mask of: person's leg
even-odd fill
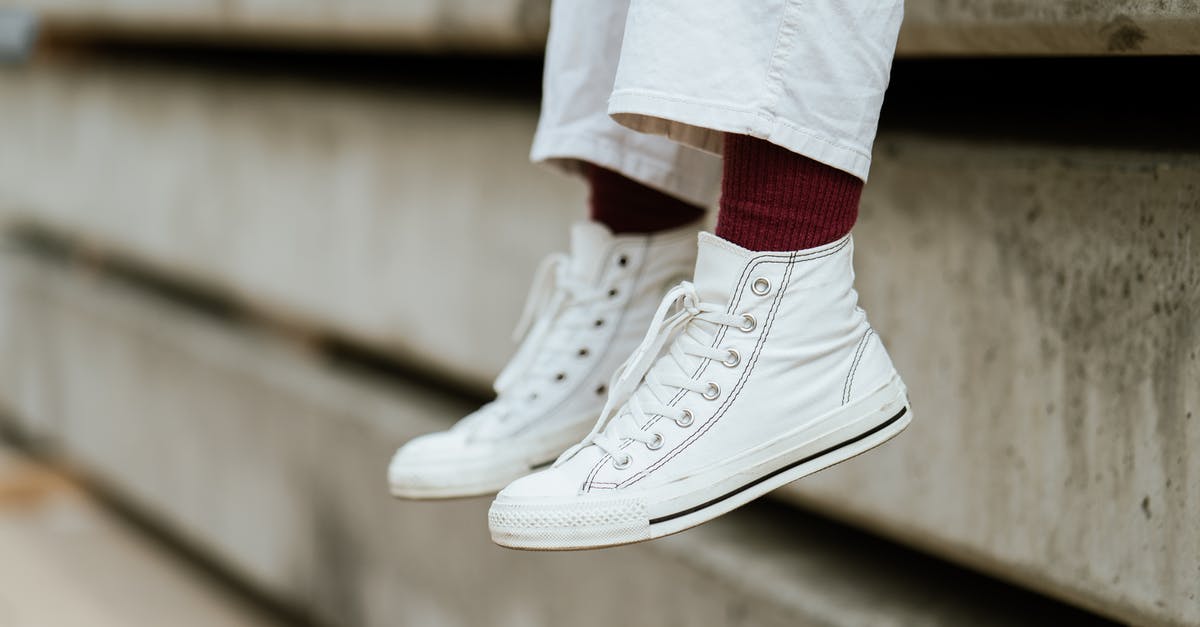
[[[602,224],[615,234],[626,234],[637,233],[646,234],[671,230],[698,223],[705,214],[704,208],[649,187],[611,170],[587,163],[584,170],[589,189],[589,218]]]
[[[538,272],[519,330],[522,345],[494,383],[498,397],[448,430],[416,438],[399,448],[388,469],[392,494],[408,498],[448,498],[492,493],[533,468],[548,463],[587,432],[601,411],[611,375],[639,342],[664,291],[694,266],[700,205],[711,205],[718,186],[720,164],[718,158],[660,137],[646,136],[614,123],[604,111],[615,71],[628,3],[617,0],[555,2],[547,51],[543,107],[531,158],[587,178],[591,193],[590,219],[572,227],[569,253],[550,256]]]
[[[799,250],[832,241],[848,233],[856,217],[858,195],[869,168],[871,151],[902,12],[900,1],[830,0],[803,3],[793,0],[772,0],[747,6],[740,2],[723,3],[697,12],[681,2],[633,3],[609,112],[630,128],[672,137],[686,144],[726,154],[717,235],[754,250]],[[729,40],[726,46],[713,45],[715,36]],[[711,70],[738,66],[739,71]],[[709,26],[722,23],[719,32]]]
[[[847,235],[856,221],[863,181],[855,176],[764,140],[743,135],[727,134],[724,145],[724,172],[716,235],[749,250],[760,251],[786,251],[808,249],[835,241]]]
[[[498,495],[488,516],[493,538],[498,544],[527,549],[589,548],[635,542],[670,534],[714,518],[774,488],[868,450],[899,433],[910,420],[906,389],[858,303],[853,283],[851,228],[870,153],[902,9],[901,0],[740,0],[699,4],[682,0],[633,0],[609,112],[622,124],[726,156],[718,235],[701,234],[693,282],[678,285],[665,298],[643,343],[626,364],[593,431],[546,470],[514,482]]]
[[[663,136],[716,154],[722,153],[726,133],[759,138],[866,180],[871,152],[903,10],[902,0],[737,0],[701,5],[685,0],[632,1],[608,110],[615,120],[632,129]]]
[[[638,132],[615,122],[606,112],[621,52],[629,5],[628,0],[569,0],[553,2],[546,53],[541,110],[531,150],[531,160],[570,174],[585,174],[588,167],[597,166],[691,204],[706,207],[714,206],[720,185],[721,163],[718,157],[664,138]]]

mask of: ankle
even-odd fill
[[[855,176],[763,140],[742,135],[726,134],[725,141],[722,192],[716,230],[717,235],[749,250],[762,251],[785,251],[811,248],[835,241],[848,234],[856,221],[863,182]]]
[[[585,165],[585,174],[590,190],[589,207],[591,219],[605,225],[615,234],[640,233],[653,233],[678,228],[697,221],[704,215],[704,209],[653,189],[618,173],[589,163]]]

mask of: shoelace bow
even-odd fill
[[[572,349],[565,344],[573,334],[562,323],[563,314],[570,309],[603,300],[608,296],[602,288],[589,285],[570,274],[570,257],[563,253],[555,253],[546,257],[538,266],[524,308],[513,333],[513,340],[520,343],[518,351],[498,375],[493,385],[498,397],[472,417],[459,423],[461,427],[477,426],[487,419],[504,416],[527,399],[534,383],[550,379],[551,374],[542,372],[554,360],[548,358]],[[556,334],[559,338],[558,342],[551,341]]]
[[[710,391],[710,386],[693,379],[685,374],[697,364],[690,356],[721,361],[731,358],[731,351],[711,346],[712,336],[693,321],[704,321],[720,326],[740,327],[746,320],[745,316],[726,313],[724,306],[701,302],[692,283],[684,282],[667,292],[654,315],[649,331],[634,353],[614,374],[609,386],[609,397],[594,428],[582,441],[563,453],[554,465],[560,465],[589,445],[595,445],[605,453],[628,464],[629,456],[620,452],[621,443],[626,440],[641,442],[653,448],[661,445],[660,436],[643,430],[650,417],[657,415],[683,423],[692,419],[690,410],[666,404],[675,394],[674,390],[687,390],[703,394]],[[659,357],[664,348],[671,339],[675,340],[665,354]]]

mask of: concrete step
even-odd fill
[[[523,553],[494,547],[486,537],[486,498],[443,503],[398,502],[387,496],[383,473],[391,448],[412,435],[448,425],[471,404],[422,384],[375,377],[330,363],[258,328],[198,312],[92,270],[22,251],[0,255],[0,302],[21,302],[0,323],[0,347],[6,363],[23,363],[15,379],[33,380],[60,403],[44,420],[54,426],[55,448],[148,517],[251,586],[330,625],[782,625],[958,625],[1101,624],[1100,620],[777,505],[750,507],[701,528],[660,541],[608,551],[556,554]],[[9,408],[18,416],[48,409],[35,404]],[[0,382],[6,399],[15,378],[7,372]]]
[[[568,223],[583,216],[584,190],[573,181],[546,174],[528,162],[528,148],[536,120],[536,101],[525,93],[501,98],[493,93],[481,108],[477,94],[425,87],[386,87],[296,79],[281,75],[232,74],[132,62],[107,65],[50,64],[0,72],[0,130],[8,138],[0,152],[0,217],[57,229],[102,248],[110,248],[176,278],[225,293],[268,315],[316,328],[329,328],[352,340],[443,371],[485,391],[513,348],[509,338],[536,263],[549,251],[563,246]],[[448,313],[426,303],[461,303],[468,284],[471,298],[493,305],[487,309],[456,306],[456,325],[442,324]],[[433,255],[455,261],[433,272],[426,261]],[[497,279],[480,283],[473,277],[485,271]],[[430,238],[437,232],[462,234],[453,238]],[[401,75],[425,72],[405,66]],[[53,179],[73,182],[69,185],[45,184]]]
[[[300,4],[275,0],[178,0],[168,3],[145,0],[106,2],[99,0],[8,0],[7,5],[41,14],[51,32],[73,36],[101,35],[140,39],[202,40],[295,46],[329,46],[380,49],[458,49],[500,52],[539,52],[545,41],[550,0],[408,0],[399,3],[380,0],[312,0]],[[1165,0],[1153,3],[1130,0],[1099,0],[1083,3],[1048,3],[1037,0],[991,0],[967,3],[948,0],[908,0],[898,53],[905,56],[1200,54],[1200,3],[1195,0]]]
[[[904,438],[780,494],[945,557],[1129,621],[1153,624],[1200,623],[1195,582],[1200,571],[1200,500],[1189,486],[1200,485],[1200,387],[1200,268],[1200,154],[1193,116],[1180,113],[1154,89],[1162,59],[1109,74],[1130,86],[1129,99],[1110,93],[1111,110],[1089,107],[1109,83],[1097,79],[1114,66],[1057,65],[1049,82],[1026,66],[985,72],[976,81],[997,85],[972,97],[969,72],[912,82],[900,65],[888,104],[892,123],[882,131],[857,233],[860,292],[912,391],[917,420]],[[567,223],[581,214],[582,189],[526,166],[524,154],[534,119],[534,99],[392,83],[381,86],[139,64],[42,65],[0,73],[0,133],[23,151],[0,150],[0,214],[151,272],[167,282],[201,288],[316,335],[331,334],[480,390],[512,350],[506,340],[537,258],[562,246]],[[38,386],[23,364],[0,362],[10,397],[20,397],[32,422],[58,411],[59,396]],[[458,259],[430,272],[426,258]],[[1018,98],[1020,84],[1037,93],[1036,103]]]
[[[180,558],[160,542],[141,533],[141,529],[100,505],[59,468],[36,462],[0,442],[0,578],[0,625],[7,627],[158,627],[165,625],[184,627],[265,627],[284,624],[229,589],[226,582],[218,582],[194,564]]]

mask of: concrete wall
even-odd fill
[[[788,494],[907,541],[1037,586],[1134,622],[1200,623],[1200,366],[1200,153],[1009,145],[885,136],[857,230],[859,287],[866,305],[910,386],[915,424],[895,445],[800,484]]]
[[[543,255],[565,243],[567,224],[583,216],[584,189],[575,182],[539,171],[526,158],[537,112],[530,100],[496,100],[481,108],[471,96],[422,91],[338,86],[271,77],[242,77],[123,66],[48,66],[0,73],[0,127],[7,141],[0,149],[0,213],[63,229],[81,239],[112,247],[168,275],[219,289],[274,317],[293,319],[307,327],[330,328],[361,342],[445,371],[484,392],[512,349],[510,337],[534,268]],[[459,324],[444,325],[447,313],[424,302],[455,303]],[[482,272],[503,272],[506,280],[481,282],[475,277]],[[432,269],[426,260],[435,255],[459,261]],[[466,296],[494,305],[486,310],[464,306]],[[442,240],[428,237],[435,232],[457,234]]]
[[[1200,3],[1195,0],[1170,0],[1154,3],[1135,0],[1091,0],[1080,2],[1046,2],[1042,0],[1015,0],[972,2],[953,0],[908,0],[899,53],[910,56],[979,55],[1053,56],[1057,55],[1200,54]]]
[[[52,30],[144,38],[181,38],[377,48],[460,49],[537,53],[545,41],[549,0],[406,0],[398,3],[381,0],[310,0],[303,2],[276,0],[177,0],[167,3],[154,0],[103,2],[96,0],[5,0],[7,5],[39,12]],[[909,0],[899,48],[900,55],[999,55],[1200,54],[1200,3],[1195,0],[1164,0],[1152,3],[1135,0],[1098,0],[1065,3],[1036,0],[963,2],[956,0]]]
[[[912,390],[917,420],[908,434],[879,451],[781,493],[908,543],[1130,621],[1152,624],[1200,623],[1198,594],[1200,449],[1200,153],[1195,146],[1153,150],[1015,141],[884,131],[857,232],[862,296]],[[479,387],[509,353],[504,340],[536,258],[561,245],[564,226],[579,210],[580,190],[523,164],[534,104],[504,100],[485,105],[443,94],[365,89],[267,79],[99,66],[45,67],[0,74],[0,133],[23,150],[0,150],[0,213],[56,230],[105,254],[125,257],[181,282],[198,284],[308,329],[343,334]],[[431,269],[422,259],[447,250],[468,262]],[[62,396],[34,395],[48,408]],[[455,233],[434,241],[428,232]]]
[[[379,49],[462,50],[521,53],[541,51],[549,20],[549,3],[544,0],[401,0],[176,0],[161,2],[154,0],[124,0],[120,3],[89,0],[5,0],[4,7],[35,12],[51,32],[70,37],[99,35],[147,40],[184,40],[234,42],[288,46],[300,45]]]
[[[926,626],[1100,624],[1098,620],[868,538],[772,506],[750,507],[698,530],[656,542],[606,551],[554,554],[511,551],[491,545],[486,529],[487,498],[438,503],[400,502],[387,496],[383,470],[394,446],[415,434],[445,426],[469,408],[461,399],[401,380],[381,380],[328,364],[270,332],[199,314],[82,267],[67,267],[20,251],[0,253],[0,303],[22,303],[0,320],[0,393],[18,416],[41,415],[54,449],[66,454],[91,478],[105,483],[136,508],[260,591],[326,625],[518,626],[599,625]],[[55,409],[20,401],[13,382],[62,401]]]

